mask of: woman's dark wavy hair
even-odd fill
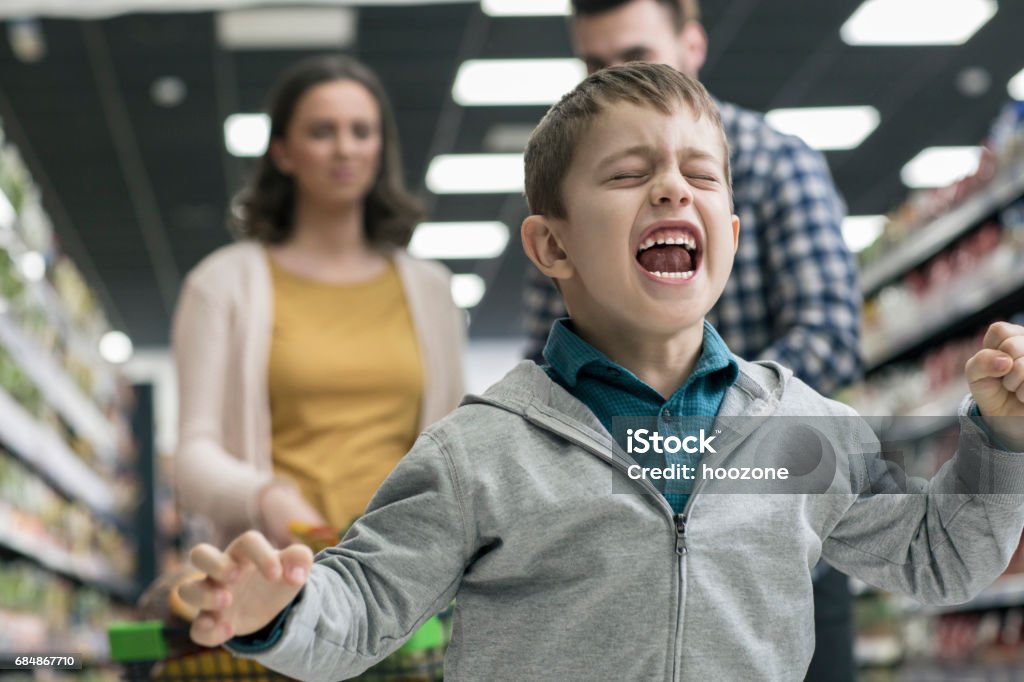
[[[423,214],[422,204],[405,188],[402,168],[397,126],[389,100],[377,76],[365,65],[351,57],[328,55],[310,58],[297,63],[284,73],[269,97],[268,110],[271,121],[271,138],[283,138],[299,101],[310,88],[323,83],[338,80],[350,80],[365,86],[379,104],[382,141],[380,164],[377,177],[364,201],[364,222],[366,238],[373,245],[406,246]],[[290,237],[294,228],[295,189],[293,179],[278,170],[270,157],[270,145],[259,161],[248,185],[235,199],[237,209],[233,210],[232,228],[239,236],[270,244],[282,243]]]

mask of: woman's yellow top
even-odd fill
[[[295,482],[306,499],[334,526],[343,528],[364,511],[371,496],[415,441],[423,386],[421,355],[402,285],[393,262],[382,275],[356,284],[325,284],[287,272],[269,257],[273,283],[274,311],[268,382],[272,428],[272,455],[275,472]]]

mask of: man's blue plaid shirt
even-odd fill
[[[824,158],[795,137],[783,135],[768,126],[761,115],[727,103],[718,102],[730,147],[736,213],[741,219],[739,246],[731,276],[720,300],[707,317],[734,353],[743,358],[776,360],[825,395],[860,378],[861,364],[858,350],[861,301],[855,259],[843,241],[840,227],[846,209],[834,186]],[[527,354],[538,362],[553,321],[567,313],[557,291],[548,279],[531,267],[526,292],[526,321],[531,342]]]

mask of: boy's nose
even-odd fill
[[[677,172],[663,174],[652,188],[651,201],[657,205],[668,204],[672,205],[677,204],[685,205],[691,203],[693,199],[692,188],[683,175]]]

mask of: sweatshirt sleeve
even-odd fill
[[[426,620],[447,606],[456,593],[472,546],[457,480],[449,458],[429,433],[422,435],[374,496],[365,515],[354,524],[341,544],[318,555],[301,598],[288,613],[280,639],[270,648],[251,656],[259,662],[290,677],[308,680],[338,680],[355,676],[399,648]]]
[[[256,500],[258,493],[273,477],[270,472],[261,472],[224,447],[224,398],[228,374],[229,354],[237,351],[231,348],[230,311],[218,306],[189,278],[183,287],[175,314],[172,335],[173,352],[177,372],[179,401],[179,430],[175,461],[175,488],[184,509],[208,518],[222,533],[240,531],[257,526]]]
[[[1006,567],[1019,541],[1024,523],[1024,454],[1001,451],[993,445],[979,418],[969,416],[973,401],[965,401],[960,412],[961,433],[957,455],[945,464],[931,481],[906,478],[875,456],[862,459],[859,471],[854,471],[855,490],[859,495],[823,543],[823,557],[838,569],[883,589],[908,595],[924,603],[940,605],[965,602],[992,583]]]

